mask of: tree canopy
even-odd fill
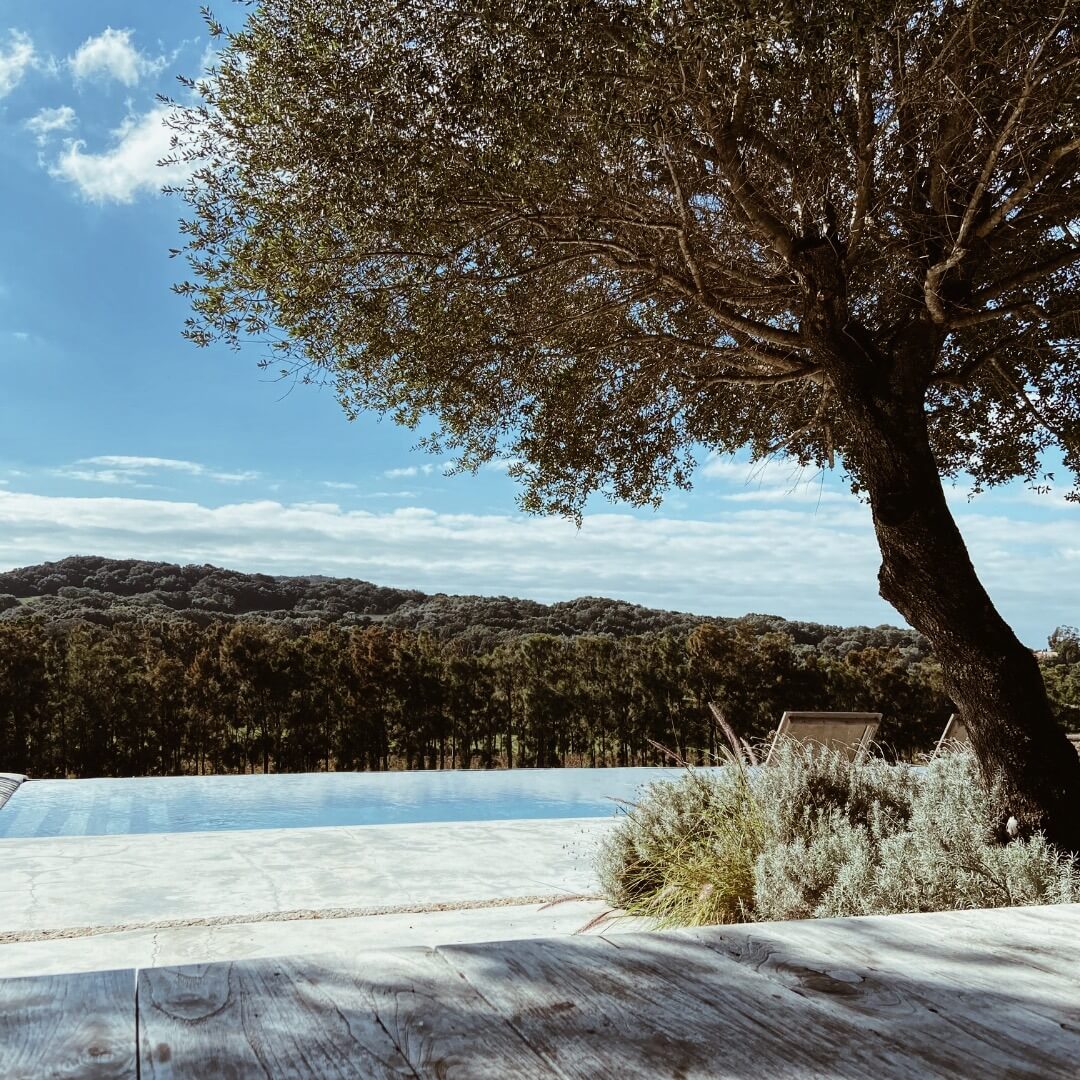
[[[1080,853],[1080,762],[1055,724],[1039,668],[985,594],[947,503],[940,476],[970,473],[978,487],[1020,477],[1037,484],[1049,447],[1080,471],[1080,246],[1078,0],[1052,4],[969,0],[599,0],[395,0],[371,7],[344,0],[261,0],[235,33],[213,24],[222,47],[219,69],[193,86],[203,101],[174,110],[175,158],[193,161],[186,248],[196,279],[178,287],[193,303],[193,341],[264,339],[288,371],[332,380],[349,413],[374,408],[408,424],[436,423],[429,446],[456,452],[465,468],[510,454],[527,509],[578,513],[593,490],[641,504],[690,481],[696,451],[788,452],[804,463],[841,464],[868,500],[881,553],[880,592],[932,645],[986,776],[1002,790],[1001,837],[1009,817]]]
[[[689,479],[695,448],[778,450],[824,465],[839,454],[858,484],[863,464],[805,293],[820,249],[838,257],[844,282],[816,281],[818,296],[887,380],[912,379],[924,394],[934,453],[944,473],[969,472],[979,485],[1039,476],[1041,451],[1056,443],[1074,472],[1080,463],[1080,370],[1077,366],[1078,77],[1075,4],[878,2],[797,4],[770,0],[626,0],[582,5],[514,0],[410,0],[372,7],[338,0],[263,0],[238,32],[224,33],[217,73],[199,83],[206,104],[174,113],[181,155],[195,158],[188,251],[200,280],[179,287],[194,298],[194,340],[269,338],[285,369],[331,378],[348,409],[388,411],[407,423],[438,419],[433,445],[458,451],[467,467],[502,453],[516,457],[528,507],[574,511],[595,488],[638,503]],[[934,340],[916,364],[900,362],[903,343],[917,334]]]

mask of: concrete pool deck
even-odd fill
[[[614,817],[364,826],[0,840],[0,976],[144,964],[148,956],[162,963],[304,952],[333,940],[346,949],[572,933],[607,909],[597,899],[593,857],[598,841],[614,826]],[[590,896],[591,901],[545,908],[537,901]]]
[[[603,901],[575,900],[549,904],[511,904],[444,911],[374,915],[340,918],[182,926],[116,931],[77,937],[0,944],[0,978],[78,973],[126,967],[148,968],[184,964],[314,955],[330,951],[342,957],[389,948],[420,947],[583,934],[619,934],[648,928],[644,920],[622,917],[603,919],[609,907]]]

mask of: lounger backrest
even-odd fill
[[[782,739],[793,739],[803,743],[819,744],[845,753],[850,760],[858,760],[864,755],[875,736],[882,717],[882,713],[856,712],[789,712],[784,712],[765,764],[772,763]]]
[[[952,713],[935,749],[936,754],[949,747],[957,747],[969,745],[969,740],[965,724],[958,713]]]

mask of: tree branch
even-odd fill
[[[812,430],[820,421],[824,415],[829,401],[829,393],[827,385],[822,391],[820,399],[813,415],[809,421],[794,430],[783,439],[772,444],[766,449],[766,454],[774,454],[790,448],[791,444],[801,436]]]
[[[784,369],[780,374],[787,374],[796,369],[801,370],[805,363],[790,354],[765,349],[761,344],[743,342],[725,346],[707,342],[697,342],[666,331],[640,331],[634,335],[636,339],[646,341],[662,341],[698,352],[734,358],[741,356],[749,357],[763,364]]]
[[[1080,259],[1080,246],[1062,253],[1054,258],[1016,272],[1011,276],[985,287],[974,295],[973,300],[977,302],[995,299],[1015,288],[1036,282],[1057,271],[1066,268]]]
[[[1041,410],[1029,397],[1023,385],[1008,372],[1001,363],[996,354],[992,354],[988,361],[1009,388],[1014,391],[1025,410],[1043,427],[1058,439],[1061,444],[1065,446],[1071,445],[1071,441],[1048,419],[1044,416]]]
[[[705,100],[702,105],[706,126],[715,149],[715,162],[737,205],[747,220],[770,246],[785,262],[789,262],[794,249],[794,238],[791,232],[768,208],[746,173],[736,138],[730,125],[719,126],[710,101]]]
[[[807,347],[800,334],[753,320],[743,316],[709,294],[701,297],[692,283],[664,268],[655,258],[645,257],[622,244],[609,240],[548,237],[554,243],[581,247],[601,258],[614,268],[651,274],[659,281],[700,305],[722,325],[758,340],[779,346],[784,349],[801,350]]]
[[[806,380],[816,381],[816,377],[820,376],[822,369],[816,365],[807,365],[802,368],[787,373],[769,374],[724,374],[703,377],[697,385],[703,389],[720,384],[754,385],[761,386],[773,386]]]
[[[947,320],[940,294],[940,286],[945,276],[960,263],[967,253],[966,243],[972,230],[976,238],[983,239],[1052,172],[1060,158],[1080,145],[1080,139],[1076,139],[1052,152],[1041,169],[1036,172],[980,224],[973,229],[977,212],[1003,151],[1021,118],[1033,94],[1038,63],[1047,44],[1059,30],[1068,7],[1066,3],[1054,24],[1036,47],[1026,67],[1021,91],[986,158],[968,202],[948,255],[929,269],[924,282],[924,295],[927,308],[934,322],[943,326]]]
[[[1020,302],[993,308],[985,309],[964,314],[953,315],[947,319],[944,325],[947,330],[952,330],[981,325],[999,319],[1021,314],[1026,314],[1041,321],[1048,321],[1049,315],[1045,310],[1034,302]]]
[[[1070,154],[1080,149],[1080,136],[1057,147],[1049,153],[1042,166],[1031,173],[1027,181],[1019,187],[980,223],[974,230],[974,236],[980,239],[984,239],[997,228],[1010,212],[1028,198],[1055,169],[1060,161]]]
[[[849,270],[855,262],[871,200],[874,178],[874,166],[872,146],[874,125],[872,103],[870,99],[868,60],[861,48],[856,67],[856,91],[857,123],[855,155],[858,164],[855,197],[852,209],[845,263]]]

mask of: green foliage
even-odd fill
[[[750,739],[764,735],[788,707],[850,708],[879,702],[881,690],[853,649],[842,658],[794,645],[783,635],[700,632],[622,636],[521,634],[481,648],[474,639],[442,638],[382,624],[365,627],[228,617],[196,622],[183,618],[116,617],[114,608],[90,612],[114,617],[101,623],[84,618],[48,621],[25,614],[0,621],[0,761],[8,769],[46,776],[339,769],[665,764],[664,745],[700,764],[715,760],[720,738],[706,702],[722,701],[730,724]],[[925,712],[909,718],[912,746],[929,749],[919,730],[940,731],[950,705],[926,685],[919,691]]]
[[[736,626],[750,639],[778,635],[800,654],[815,650],[837,659],[853,651],[882,648],[908,666],[929,655],[926,640],[912,630],[889,626],[843,627],[785,620],[776,616],[748,615],[735,620],[653,609],[611,598],[583,597],[550,605],[519,598],[424,594],[417,590],[390,588],[351,578],[273,576],[238,572],[207,565],[186,565],[74,555],[63,560],[0,572],[0,608],[0,616],[36,618],[63,623],[86,621],[107,625],[127,621],[180,619],[205,625],[216,619],[255,618],[298,630],[333,623],[346,627],[378,625],[464,641],[476,651],[486,651],[507,640],[525,634],[629,636],[664,633],[687,633],[702,625]]]
[[[754,864],[767,836],[767,828],[745,767],[729,758],[730,768],[718,776],[690,772],[682,781],[653,784],[638,804],[627,808],[623,822],[603,843],[598,859],[599,878],[606,895],[627,912],[649,916],[662,925],[688,925],[746,921],[753,914]]]
[[[866,451],[842,398],[859,386],[893,390],[925,413],[939,467],[993,484],[1018,475],[1040,480],[1040,451],[1054,442],[1077,467],[1076,256],[1076,4],[839,3],[794,6],[787,0],[617,0],[599,5],[546,0],[454,0],[358,5],[351,0],[261,0],[235,32],[217,26],[218,67],[173,114],[177,157],[198,165],[181,192],[189,207],[184,248],[195,278],[177,287],[193,304],[192,341],[273,339],[270,363],[333,384],[349,414],[372,408],[413,426],[429,416],[438,432],[429,445],[451,449],[468,469],[501,454],[514,456],[527,507],[575,512],[597,488],[634,502],[654,501],[668,484],[685,485],[700,447],[766,454],[777,445],[824,466],[836,451],[857,477]]]
[[[884,748],[903,759],[931,749],[951,709],[920,638],[899,628],[837,628],[758,615],[736,620],[701,619],[592,598],[551,606],[505,599],[426,597],[347,580],[265,577],[199,567],[81,558],[0,574],[0,586],[22,600],[0,616],[0,767],[40,776],[457,767],[666,764],[660,743],[698,764],[713,762],[722,743],[706,704],[716,700],[739,735],[752,741],[766,737],[785,708],[886,709]],[[1050,662],[1045,674],[1063,713],[1074,717],[1080,701],[1080,667]],[[384,614],[360,626],[351,620],[378,607]]]
[[[630,809],[602,850],[599,866],[606,894],[616,905],[666,924],[809,918],[1080,901],[1080,863],[1055,851],[1041,835],[1002,846],[993,838],[997,795],[983,787],[972,754],[962,751],[936,756],[922,773],[875,758],[854,766],[836,752],[790,744],[781,747],[778,762],[749,778],[740,766],[718,781],[691,773],[680,782],[654,787],[640,805]]]

